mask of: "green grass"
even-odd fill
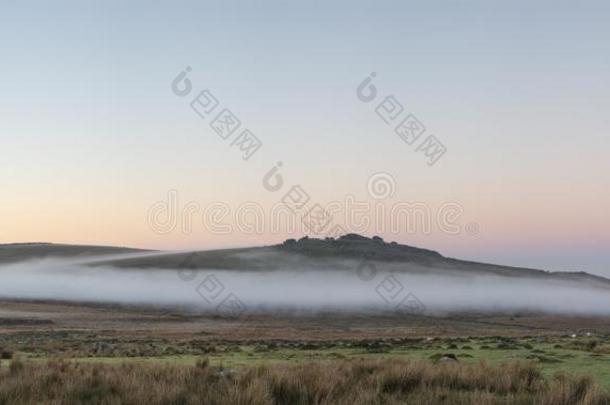
[[[261,349],[255,346],[241,345],[238,350],[223,351],[205,354],[211,365],[232,368],[265,364],[296,364],[313,361],[358,358],[370,359],[381,358],[414,359],[429,359],[444,353],[452,353],[463,363],[473,363],[484,360],[495,365],[512,360],[530,360],[537,363],[544,375],[550,377],[560,371],[577,374],[594,376],[606,389],[610,390],[610,354],[595,354],[589,351],[555,347],[557,342],[540,343],[533,340],[524,339],[507,344],[489,339],[473,339],[457,343],[457,349],[447,347],[456,347],[449,344],[436,342],[432,343],[423,342],[415,346],[392,346],[384,349],[340,346],[309,350],[294,348]],[[124,362],[163,363],[182,365],[194,365],[202,355],[173,355],[149,357],[77,357],[72,360],[81,362],[110,364]],[[47,360],[47,356],[29,356],[24,356],[39,361]],[[472,349],[462,349],[465,345]],[[1,364],[5,365],[9,362],[5,360]],[[487,346],[491,348],[480,348]]]

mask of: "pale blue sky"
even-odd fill
[[[482,225],[477,238],[418,235],[392,239],[438,249],[448,255],[555,269],[580,269],[610,273],[610,166],[606,155],[610,145],[610,5],[606,2],[529,1],[335,2],[283,2],[5,1],[0,6],[0,97],[1,183],[6,195],[0,203],[0,218],[6,225],[0,232],[0,242],[35,240],[177,248],[257,243],[256,239],[205,235],[152,235],[145,223],[146,208],[175,188],[185,200],[274,203],[278,199],[261,188],[260,179],[278,159],[283,161],[285,177],[304,186],[321,201],[341,200],[347,194],[364,195],[367,178],[374,172],[390,172],[397,181],[397,199],[431,202],[458,201],[465,208],[464,219]],[[196,89],[210,88],[265,144],[260,153],[245,163],[169,89],[171,81],[186,65],[193,67],[191,78]],[[377,118],[373,106],[358,101],[354,89],[371,71],[377,72],[376,85],[383,95],[393,94],[449,148],[447,154],[432,168]],[[269,243],[282,238],[264,237],[259,243]]]

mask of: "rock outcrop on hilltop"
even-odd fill
[[[286,251],[297,252],[312,256],[329,256],[360,257],[373,260],[390,261],[411,261],[424,262],[445,259],[442,255],[435,251],[399,244],[395,242],[385,242],[381,237],[375,236],[371,238],[356,234],[347,234],[337,238],[332,238],[318,239],[306,237],[297,240],[293,239],[289,239],[276,247]]]

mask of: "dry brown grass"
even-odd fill
[[[546,381],[534,365],[520,362],[508,363],[501,366],[492,366],[488,364],[439,364],[393,360],[348,360],[308,363],[299,366],[279,365],[253,367],[232,371],[210,367],[205,360],[192,367],[182,366],[126,363],[119,365],[86,364],[59,360],[37,363],[14,360],[8,368],[0,369],[0,404],[158,404],[350,404],[496,404],[587,405],[610,404],[610,398],[591,378],[561,375],[552,381]]]

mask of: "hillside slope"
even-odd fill
[[[340,271],[382,271],[428,275],[464,277],[491,276],[545,280],[610,289],[610,279],[581,272],[555,272],[474,262],[445,257],[436,251],[398,244],[394,242],[388,243],[377,237],[369,238],[352,233],[335,239],[314,239],[305,237],[299,240],[288,240],[281,244],[272,246],[161,254],[153,256],[131,258],[98,263],[126,268],[158,268],[173,269],[178,268],[253,271],[296,271],[309,270]]]
[[[13,263],[28,260],[50,258],[64,258],[89,257],[111,255],[133,253],[139,253],[148,252],[144,250],[121,247],[98,246],[82,245],[72,245],[45,243],[16,243],[12,244],[4,244],[0,245],[0,264]]]

